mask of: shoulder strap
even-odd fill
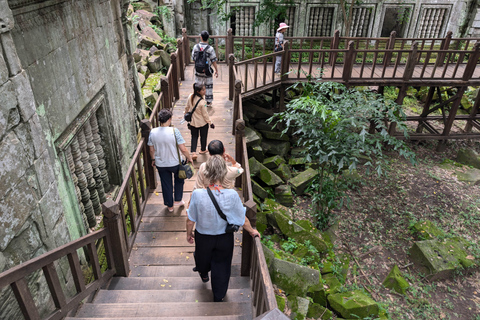
[[[217,211],[217,212],[222,219],[228,222],[228,219],[227,221],[226,217],[219,207],[217,202],[213,195],[213,194],[209,187],[207,187],[207,192],[213,203]]]
[[[179,165],[181,166],[182,165],[181,161],[181,157],[180,157],[178,144],[175,132],[175,128],[171,128],[173,129],[173,133],[175,138],[177,153],[179,161]]]
[[[191,112],[193,114],[195,111],[200,101],[204,99],[202,98],[200,98],[195,105],[195,106]]]

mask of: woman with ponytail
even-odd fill
[[[185,109],[185,113],[190,112],[192,113],[191,121],[189,124],[189,128],[191,131],[191,151],[193,160],[197,159],[196,152],[199,134],[200,136],[200,141],[201,149],[199,153],[202,154],[207,153],[207,145],[208,127],[214,128],[214,126],[208,115],[206,104],[204,98],[206,91],[205,85],[201,83],[194,83],[193,87],[194,91],[187,99],[187,104]]]

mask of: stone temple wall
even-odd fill
[[[132,48],[125,15],[129,0],[0,0],[0,238],[0,272],[85,235],[89,231],[85,215],[82,211],[83,201],[101,201],[100,191],[94,196],[106,177],[111,184],[120,184],[136,147],[137,120],[144,118],[144,106],[139,95],[139,86],[134,63],[131,56]],[[35,272],[28,280],[32,291],[40,300],[36,303],[47,311],[53,304],[43,275]],[[9,288],[0,291],[0,320],[21,318]],[[67,294],[71,292],[73,285],[67,261],[60,261],[56,266]],[[85,176],[87,185],[84,189],[77,174]],[[80,155],[73,164],[69,154]]]

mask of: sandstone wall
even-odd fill
[[[110,181],[115,184],[120,183],[136,147],[137,120],[144,117],[144,109],[139,92],[134,63],[131,57],[132,47],[125,19],[128,0],[0,0],[0,221],[0,272],[80,237],[87,232],[77,199],[75,187],[65,156],[65,148],[92,112],[97,112]],[[37,305],[47,308],[52,307],[44,277],[36,273],[29,278],[29,285],[39,298]],[[0,294],[0,319],[21,318],[8,288]],[[66,261],[56,264],[60,278],[68,294],[73,285]]]

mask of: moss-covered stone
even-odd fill
[[[265,157],[262,147],[259,145],[255,145],[253,146],[249,146],[248,148],[248,152],[249,156],[253,156],[257,161],[262,162],[264,161],[264,157]]]
[[[307,316],[308,311],[310,302],[308,299],[298,296],[295,296],[291,295],[288,298],[288,305],[291,310],[291,314],[290,317],[291,319],[302,320]]]
[[[285,311],[286,301],[285,297],[277,295],[275,295],[277,303],[278,309],[283,312]]]
[[[145,83],[144,87],[152,90],[153,91],[159,91],[156,89],[160,82],[163,75],[160,73],[151,73],[145,81]]]
[[[465,149],[461,149],[458,151],[456,161],[460,163],[472,166],[478,169],[480,169],[480,157],[473,149],[463,148]]]
[[[252,190],[254,194],[258,196],[262,200],[267,198],[269,194],[267,190],[261,186],[254,180],[253,179],[251,180],[252,184]]]
[[[282,179],[279,177],[274,173],[263,165],[262,163],[258,162],[255,158],[251,157],[249,160],[249,165],[251,174],[255,175],[257,177],[262,181],[268,186],[270,186],[274,187],[279,185],[283,183]]]
[[[342,285],[341,283],[333,273],[330,273],[322,275],[322,278],[324,282],[325,294],[327,295],[337,293],[340,289]]]
[[[329,259],[323,261],[323,268],[320,270],[322,274],[332,273],[335,272],[340,283],[345,283],[347,274],[348,274],[348,270],[350,265],[350,256],[346,254],[340,254],[336,256],[334,252],[330,250],[329,255]]]
[[[282,141],[289,141],[290,139],[288,135],[286,134],[282,134],[281,132],[269,131],[261,131],[261,133],[266,139]]]
[[[317,175],[319,173],[315,170],[310,168],[305,171],[292,178],[288,181],[292,186],[294,190],[297,195],[302,195],[307,187],[311,184]]]
[[[291,166],[296,166],[305,165],[306,163],[306,159],[302,157],[303,158],[290,158],[288,164]]]
[[[316,303],[311,303],[309,306],[308,310],[307,315],[308,318],[319,319],[331,319],[333,315],[333,313],[332,312],[321,305]]]
[[[269,270],[270,275],[272,275],[274,271],[273,266],[274,259],[275,257],[274,252],[262,243],[263,252],[265,257],[266,263]]]
[[[273,276],[271,273],[272,282],[283,290],[292,295],[299,296],[306,296],[308,288],[319,283],[320,278],[320,274],[318,270],[314,269],[276,258],[274,258],[273,265]]]
[[[480,183],[480,170],[475,168],[471,168],[463,172],[456,172],[458,180],[473,185],[479,185]]]
[[[289,207],[293,206],[294,202],[293,197],[291,190],[291,187],[286,185],[281,185],[277,187],[276,187],[274,192],[275,194],[275,199],[281,204],[285,206]]]
[[[408,282],[404,279],[397,265],[394,265],[386,278],[383,283],[385,287],[396,291],[397,293],[404,294],[409,287],[409,286]]]
[[[445,235],[443,231],[438,228],[431,221],[425,220],[427,221],[421,221],[417,223],[411,227],[412,232],[420,239],[427,240],[438,238],[443,238]]]
[[[324,281],[322,281],[316,285],[309,287],[307,294],[308,297],[312,298],[313,302],[322,306],[327,306],[327,295],[326,291],[329,287],[322,282]]]
[[[283,157],[287,154],[290,149],[290,142],[286,141],[270,140],[264,139],[261,144],[262,147],[265,153],[271,155],[278,155],[282,157]]]
[[[284,164],[280,164],[277,169],[272,170],[285,182],[287,182],[292,176],[291,170],[290,169],[288,165]]]
[[[251,147],[260,145],[262,142],[262,137],[260,133],[249,127],[245,127],[245,134],[246,142],[247,146],[251,146]]]
[[[332,294],[327,297],[329,303],[333,310],[334,310],[344,318],[357,318],[362,319],[368,317],[377,316],[379,313],[379,307],[377,303],[372,299],[359,290],[354,291]]]
[[[285,163],[285,160],[281,157],[277,155],[272,157],[266,158],[263,162],[263,163],[267,168],[272,170],[278,167],[280,164]]]

